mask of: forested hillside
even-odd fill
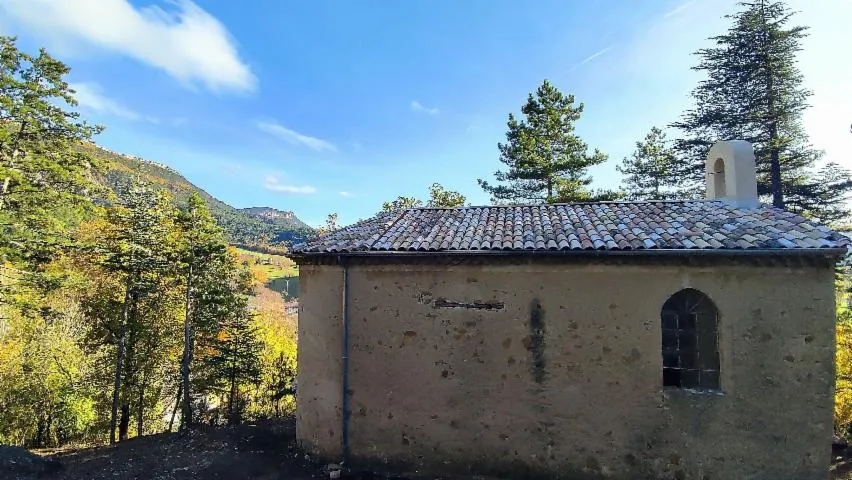
[[[111,442],[197,424],[227,424],[280,416],[293,409],[296,318],[286,312],[283,295],[268,288],[267,264],[245,261],[230,242],[258,243],[289,238],[304,225],[289,212],[256,216],[219,202],[167,167],[105,151],[91,143],[102,128],[87,123],[76,110],[76,98],[65,79],[70,69],[43,50],[33,55],[18,50],[15,38],[0,37],[0,332],[0,443],[32,447]]]
[[[298,219],[292,211],[283,211],[267,207],[254,207],[237,209],[219,200],[191,183],[178,172],[165,165],[129,155],[113,152],[90,142],[83,142],[79,149],[102,163],[105,169],[95,177],[103,184],[109,187],[112,192],[120,195],[122,186],[127,185],[132,177],[137,176],[153,186],[167,190],[171,194],[177,206],[185,206],[190,195],[195,191],[207,203],[214,217],[223,229],[230,243],[252,247],[270,245],[286,245],[299,242],[313,234],[313,229]]]

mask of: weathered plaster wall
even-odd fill
[[[825,479],[827,474],[832,423],[834,304],[831,268],[728,266],[707,267],[552,264],[539,262],[504,266],[351,265],[350,270],[350,386],[351,402],[350,443],[352,456],[458,469],[499,469],[517,474],[559,472],[565,479],[577,474],[642,479],[642,475],[696,479]],[[340,453],[340,266],[305,266],[301,268],[302,287],[299,344],[298,437],[318,453],[333,456]],[[660,307],[671,294],[688,286],[705,292],[719,308],[723,395],[703,395],[661,388]]]
[[[340,267],[319,267],[306,265],[300,267],[300,286],[301,290],[298,337],[297,405],[302,404],[305,408],[297,408],[297,438],[316,452],[331,455],[340,451],[341,401],[341,360],[342,338],[341,334],[342,276]]]

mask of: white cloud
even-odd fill
[[[420,102],[416,100],[412,100],[410,107],[412,111],[430,114],[431,115],[436,115],[439,113],[439,109],[437,107],[429,108],[423,106]]]
[[[571,70],[573,71],[581,66],[586,64],[607,53],[613,46],[610,45],[588,56],[579,62],[572,66]]]
[[[163,70],[174,78],[189,86],[199,83],[214,91],[249,91],[255,88],[257,79],[239,56],[235,43],[222,23],[190,0],[170,0],[173,7],[167,11],[159,6],[135,7],[125,0],[0,0],[0,10],[8,17],[62,46],[73,44],[90,45],[106,51],[120,54]]]
[[[69,87],[75,91],[75,97],[82,109],[106,115],[114,116],[132,120],[138,120],[143,117],[136,112],[123,106],[117,102],[104,95],[99,85],[91,82],[83,83],[70,83]]]
[[[316,189],[312,186],[306,185],[300,186],[281,184],[277,177],[270,175],[265,177],[264,187],[268,190],[279,193],[300,194],[312,194],[316,193]]]
[[[352,193],[347,191],[340,191],[339,194],[340,196],[345,197],[351,197],[352,195]]]
[[[304,146],[317,151],[327,151],[336,152],[338,147],[327,141],[314,137],[302,134],[293,130],[287,128],[275,122],[263,121],[256,121],[255,126],[262,131],[278,138],[290,144]]]
[[[135,111],[104,95],[101,87],[97,83],[91,82],[85,82],[81,83],[70,83],[69,87],[75,91],[75,97],[81,109],[100,114],[135,121],[143,120],[148,122],[158,124],[159,120],[153,117],[148,116],[144,116]]]

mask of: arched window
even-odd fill
[[[691,389],[712,390],[720,390],[718,340],[718,311],[710,299],[700,291],[693,289],[684,289],[671,296],[664,304],[661,311],[663,370],[663,387],[674,387]]]
[[[726,189],[725,166],[724,160],[722,158],[718,158],[714,163],[713,168],[713,172],[714,192],[715,198],[724,198],[726,195]]]

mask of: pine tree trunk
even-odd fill
[[[768,27],[766,23],[765,3],[761,1],[760,6],[763,25],[763,34],[764,68],[766,69],[767,81],[766,86],[767,92],[767,113],[769,125],[770,172],[770,180],[773,206],[780,209],[784,209],[784,202],[781,178],[780,153],[777,142],[778,136],[778,127],[775,109],[775,94],[774,87],[775,79],[768,50],[769,46],[769,40],[767,36]]]
[[[37,426],[37,431],[35,440],[34,445],[35,448],[42,448],[43,444],[44,433],[45,423],[44,414],[40,414]]]
[[[768,104],[770,126],[769,130],[770,156],[770,174],[773,206],[780,209],[784,209],[784,202],[782,186],[780,158],[780,152],[777,144],[778,134],[778,126],[774,111],[775,101],[773,89],[774,89],[774,79],[771,69],[768,74]],[[769,69],[769,64],[766,68]]]
[[[139,392],[137,414],[137,436],[141,436],[143,434],[144,410],[144,394],[145,386],[147,378],[147,374],[143,371],[142,380],[140,383]]]
[[[45,432],[45,437],[44,441],[46,446],[51,446],[52,444],[50,431],[52,430],[52,419],[53,421],[52,411],[48,411]]]
[[[181,423],[181,429],[189,428],[192,424],[192,418],[189,376],[190,372],[190,363],[192,359],[192,346],[191,310],[193,266],[191,261],[188,269],[185,305],[184,334],[184,349],[181,364],[181,373],[183,392],[182,412]]]
[[[17,168],[16,161],[21,152],[19,148],[20,140],[28,123],[22,121],[17,134],[14,137],[12,144],[12,151],[9,156],[8,169],[14,171],[18,170]],[[0,186],[0,211],[4,210],[5,198],[9,189],[11,180],[11,176],[7,176],[3,180]],[[17,111],[14,115],[18,115]]]
[[[130,408],[128,404],[124,403],[121,407],[121,416],[119,424],[119,440],[124,441],[128,439],[128,434],[130,418]]]
[[[130,304],[131,292],[130,285],[127,285],[122,313],[122,318],[119,330],[115,369],[110,422],[110,444],[116,443],[115,431],[116,427],[119,403],[119,397],[121,384],[122,368],[124,360],[125,347]]]
[[[7,177],[3,179],[2,185],[0,185],[0,211],[2,211],[5,202],[4,199],[8,191],[10,183],[11,177]]]
[[[182,398],[182,389],[183,385],[181,381],[178,387],[177,393],[175,397],[175,402],[168,427],[168,431],[171,432],[172,430],[177,411],[181,404]]]
[[[233,368],[230,374],[230,388],[228,402],[228,424],[231,425],[235,423],[234,412],[233,408],[235,396],[236,388],[236,372]]]

